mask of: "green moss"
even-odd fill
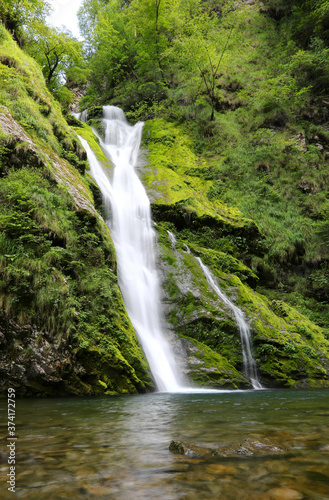
[[[256,354],[259,359],[260,370],[264,377],[275,380],[282,385],[294,385],[299,384],[301,380],[320,379],[324,381],[328,379],[328,373],[329,357],[328,352],[329,344],[322,330],[295,309],[281,301],[269,301],[264,297],[254,292],[241,283],[237,277],[231,276],[230,283],[235,285],[239,298],[237,302],[246,312],[251,323]]]
[[[146,186],[154,195],[157,204],[176,205],[183,202],[185,211],[195,213],[197,217],[207,217],[232,222],[232,224],[243,225],[244,222],[240,211],[219,202],[210,203],[206,193],[213,182],[201,180],[198,176],[189,175],[198,163],[198,159],[191,149],[191,141],[181,128],[169,122],[159,119],[155,119],[147,122],[144,129],[144,141],[148,149],[148,160],[150,164],[143,172],[143,180]]]
[[[204,344],[192,338],[180,336],[187,347],[188,357],[188,373],[191,378],[197,385],[218,388],[231,389],[245,387],[249,387],[250,383],[227,359],[214,351]]]
[[[201,162],[192,150],[191,140],[181,127],[161,119],[155,119],[147,122],[144,132],[144,140],[148,149],[148,158],[149,164],[143,169],[142,178],[152,202],[152,208],[153,216],[157,223],[171,221],[176,231],[181,232],[181,238],[202,247],[209,247],[220,252],[234,252],[236,257],[240,257],[247,250],[252,248],[252,253],[261,254],[264,250],[264,239],[254,222],[243,217],[240,211],[234,207],[230,207],[219,199],[209,198],[208,194],[212,187],[213,181],[200,176],[200,171],[204,172],[208,169],[205,160]],[[223,266],[230,267],[240,267],[239,275],[243,277],[242,265],[237,262],[233,266],[233,259],[222,254],[221,259]],[[256,279],[255,274],[243,267],[250,282]],[[221,258],[218,253],[217,260]]]
[[[90,126],[84,123],[80,122],[79,126],[72,127],[75,132],[80,136],[86,140],[100,162],[105,166],[112,168],[110,161],[105,155],[103,151],[100,146],[99,141],[97,137]]]
[[[252,271],[230,255],[198,246],[185,239],[180,239],[181,233],[176,233],[177,239],[174,249],[167,232],[173,229],[170,223],[162,222],[157,225],[165,273],[164,288],[166,292],[167,315],[176,332],[191,339],[201,342],[228,362],[238,370],[242,370],[242,357],[240,335],[231,312],[221,301],[209,285],[194,255],[198,255],[211,270],[219,286],[234,303],[243,309],[251,326],[252,340],[259,373],[265,386],[298,387],[302,385],[309,385],[310,380],[317,381],[316,385],[327,384],[329,363],[328,342],[321,329],[289,305],[280,300],[270,301],[248,286],[248,280],[255,280]],[[186,251],[187,243],[192,253]]]

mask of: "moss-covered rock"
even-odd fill
[[[58,105],[47,90],[41,71],[35,62],[21,51],[0,24],[0,75],[2,83],[0,93],[0,339],[0,391],[3,395],[8,387],[15,387],[19,396],[28,396],[131,393],[145,391],[153,387],[147,363],[126,312],[117,282],[115,250],[108,229],[95,205],[100,205],[99,192],[86,169],[86,155],[74,130],[67,125]],[[91,130],[85,125],[79,124],[79,134],[91,136]],[[107,161],[98,145],[97,153]]]
[[[201,162],[191,149],[191,141],[181,128],[161,119],[154,119],[146,123],[144,133],[144,142],[148,149],[148,163],[143,170],[142,175],[143,182],[151,199],[153,217],[158,222],[171,222],[175,230],[185,235],[190,242],[222,251],[223,247],[227,247],[237,255],[243,254],[247,240],[253,254],[258,255],[264,253],[264,238],[254,221],[245,218],[236,207],[229,206],[218,199],[209,199],[208,193],[213,184],[213,180],[206,180],[195,174],[200,169],[204,170],[208,167],[204,160]]]
[[[186,374],[189,378],[196,386],[209,388],[224,389],[251,388],[251,382],[242,373],[237,370],[227,357],[223,356],[203,343],[188,337],[181,336],[181,343],[186,354],[187,358],[186,362],[187,366]]]
[[[163,274],[164,301],[166,316],[174,331],[182,337],[189,363],[188,374],[197,383],[211,386],[244,387],[249,383],[244,379],[240,334],[232,312],[220,299],[209,284],[196,259],[197,255],[210,268],[219,286],[235,305],[242,309],[250,325],[254,355],[261,381],[265,387],[329,387],[329,364],[328,343],[322,330],[307,318],[281,301],[270,301],[250,288],[257,286],[258,276],[245,263],[251,261],[251,254],[261,256],[266,248],[265,241],[254,222],[244,218],[239,211],[207,196],[211,183],[193,174],[200,169],[206,169],[206,164],[198,165],[198,160],[190,148],[189,139],[177,125],[160,120],[152,120],[146,127],[144,138],[148,148],[148,163],[141,174],[153,203],[152,207],[160,246],[160,262]],[[177,239],[175,244],[167,231],[173,231]]]

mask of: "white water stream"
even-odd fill
[[[199,257],[195,257],[204,273],[208,282],[218,296],[232,311],[239,329],[241,341],[243,360],[243,370],[245,374],[250,380],[254,389],[264,389],[258,380],[256,365],[252,352],[251,346],[250,331],[249,325],[247,323],[242,310],[231,302],[218,286],[213,275],[208,268]]]
[[[122,110],[113,106],[105,106],[103,112],[103,122],[105,137],[102,147],[108,154],[114,166],[113,178],[111,182],[86,141],[79,137],[87,153],[92,175],[100,188],[104,199],[108,220],[117,255],[118,271],[118,281],[127,311],[144,351],[159,391],[178,392],[184,390],[173,354],[162,330],[162,317],[160,309],[160,288],[155,259],[155,233],[152,226],[150,204],[147,194],[134,169],[137,159],[140,143],[143,123],[137,123],[134,127],[128,124]]]
[[[194,256],[201,268],[209,284],[218,296],[233,313],[240,333],[241,342],[243,359],[243,369],[245,374],[250,380],[254,389],[258,390],[263,388],[258,379],[256,364],[252,352],[251,346],[250,329],[244,315],[243,311],[231,302],[218,286],[214,277],[208,267],[204,264],[200,258]],[[170,231],[167,232],[172,245],[172,248],[175,249],[176,241],[175,235]],[[191,253],[190,249],[185,243],[184,245],[187,253]]]

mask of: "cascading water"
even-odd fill
[[[152,227],[150,203],[144,188],[134,169],[137,159],[140,143],[143,123],[137,123],[134,127],[128,124],[122,110],[113,106],[106,106],[103,110],[103,123],[105,139],[101,144],[115,166],[111,183],[85,139],[79,138],[86,150],[92,174],[100,188],[104,199],[108,219],[117,255],[119,284],[128,314],[141,343],[159,391],[178,392],[183,390],[175,360],[161,329],[160,289],[155,260],[155,233]]]
[[[218,286],[213,275],[208,268],[199,257],[195,257],[204,273],[208,282],[220,299],[230,308],[234,315],[240,334],[242,349],[244,373],[250,380],[254,389],[264,389],[258,380],[256,365],[252,352],[249,326],[246,321],[242,310],[231,302]]]
[[[170,231],[168,231],[168,235],[171,242],[172,248],[175,249],[177,239],[176,241],[176,239],[175,235]]]
[[[264,389],[258,380],[255,360],[254,360],[251,347],[250,332],[249,326],[246,321],[242,310],[233,304],[221,290],[217,284],[214,277],[207,266],[202,261],[199,257],[195,257],[201,268],[209,284],[221,300],[230,308],[234,315],[240,334],[242,349],[244,373],[250,380],[254,389]],[[175,249],[176,241],[175,235],[170,231],[167,232],[172,245],[172,248]],[[191,253],[190,249],[185,243],[184,246],[187,253]]]

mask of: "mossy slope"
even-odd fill
[[[179,127],[161,120],[154,120],[147,124],[144,137],[149,152],[148,157],[149,163],[142,172],[142,176],[153,203],[152,207],[159,238],[161,262],[167,319],[177,333],[194,344],[199,357],[199,362],[191,362],[189,368],[190,376],[200,383],[216,387],[227,386],[247,386],[242,374],[242,355],[239,334],[232,312],[225,307],[208,283],[195,257],[200,256],[202,260],[211,270],[220,286],[233,303],[242,308],[251,327],[252,340],[260,378],[265,386],[272,387],[327,387],[329,366],[328,342],[321,328],[281,300],[271,301],[251,288],[257,285],[258,277],[241,259],[248,261],[250,254],[261,256],[266,248],[266,241],[254,222],[244,218],[238,210],[209,199],[209,183],[194,175],[197,170],[197,159],[190,148],[188,138]],[[167,230],[175,232],[177,240],[174,248]],[[218,373],[225,367],[228,371],[220,377]],[[204,352],[200,351],[200,342],[207,348]],[[243,259],[247,247],[249,256]]]
[[[218,200],[209,200],[209,192],[213,182],[202,179],[194,174],[198,169],[207,167],[205,161],[200,162],[192,150],[190,138],[176,125],[162,119],[155,119],[147,122],[144,128],[144,143],[147,147],[149,164],[143,170],[143,181],[153,204],[153,211],[157,220],[164,220],[172,222],[180,229],[187,227],[193,228],[193,232],[201,232],[206,227],[211,231],[217,231],[217,236],[234,235],[238,237],[248,236],[254,242],[255,252],[261,245],[262,237],[255,223],[251,220],[245,218],[237,208],[228,206]]]
[[[144,356],[127,315],[117,283],[115,253],[108,229],[95,207],[94,195],[99,195],[87,171],[86,156],[76,134],[68,125],[47,89],[40,68],[18,48],[4,28],[0,24],[0,75],[2,83],[0,93],[0,292],[1,393],[9,386],[16,388],[18,395],[54,395],[120,393],[145,391],[152,383]]]

